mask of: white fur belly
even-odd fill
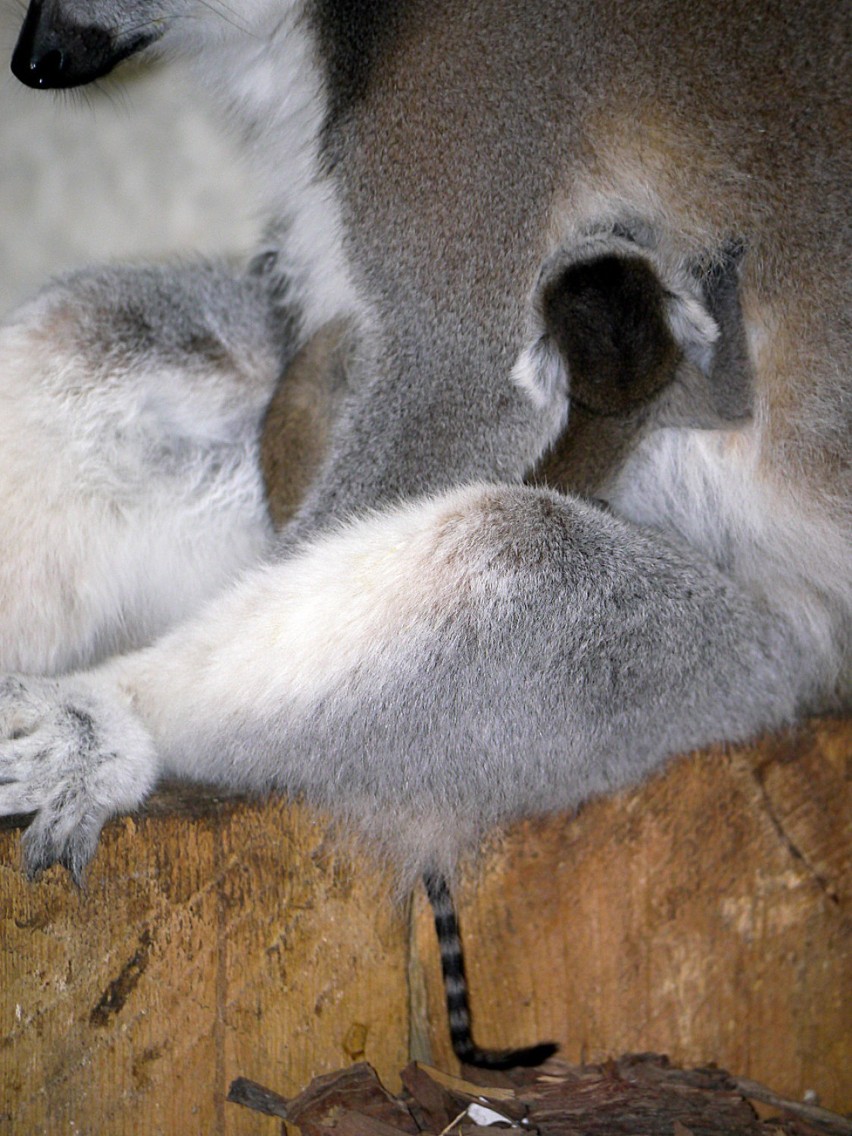
[[[0,530],[0,670],[57,673],[151,641],[177,621],[185,618],[265,552],[271,536],[257,456],[256,426],[249,408],[239,429],[233,424],[225,437],[215,395],[216,374],[210,376],[212,411],[192,418],[193,431],[179,428],[193,392],[180,372],[140,372],[103,381],[87,373],[80,360],[49,335],[37,319],[47,305],[37,302],[19,314],[19,324],[0,329]]]

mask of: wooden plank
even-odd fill
[[[420,897],[410,960],[405,923],[375,872],[334,852],[322,820],[295,806],[200,799],[195,792],[157,798],[146,815],[109,826],[84,894],[76,893],[58,868],[30,887],[19,873],[18,832],[0,831],[0,1132],[125,1134],[278,1133],[280,1122],[224,1102],[231,1079],[244,1075],[292,1097],[317,1074],[367,1059],[394,1091],[414,1038],[414,1054],[452,1070],[431,920]],[[568,1060],[601,1060],[628,1050],[658,1049],[685,1066],[714,1061],[796,1099],[812,1088],[828,1107],[850,1109],[850,920],[849,782],[852,724],[828,721],[754,747],[699,755],[674,764],[668,774],[630,794],[589,805],[577,816],[517,826],[461,884],[461,909],[478,1035],[484,1044],[515,1045],[553,1037]]]
[[[256,1116],[224,1100],[231,1080],[243,1074],[295,1095],[316,1073],[366,1058],[394,1088],[407,1057],[406,919],[385,897],[381,878],[334,853],[322,822],[307,811],[275,801],[264,804],[207,801],[191,810],[155,805],[156,815],[124,820],[107,828],[84,894],[76,892],[60,869],[51,869],[37,885],[29,886],[19,872],[18,832],[0,832],[0,1133],[89,1133],[93,1136],[279,1133],[281,1121]]]
[[[852,722],[826,720],[746,748],[714,751],[675,762],[666,774],[631,793],[589,804],[576,816],[519,825],[462,882],[459,896],[476,1035],[481,1045],[512,1046],[554,1039],[568,1061],[600,1061],[627,1051],[660,1051],[685,1066],[714,1062],[797,1100],[813,1090],[826,1106],[842,1112],[852,1109],[852,934],[850,930]],[[412,970],[426,985],[413,1035],[422,1038],[419,1056],[445,1068],[458,1068],[448,1050],[439,968],[427,904],[417,897]]]

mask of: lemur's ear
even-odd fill
[[[665,293],[650,263],[640,256],[609,253],[572,263],[545,285],[541,298],[541,312],[545,326],[567,368],[570,400],[602,415],[622,415],[645,404],[672,381],[681,353],[667,318]]]
[[[522,384],[528,389],[564,390],[570,402],[597,416],[626,417],[653,405],[655,422],[668,425],[675,424],[711,427],[744,419],[749,413],[751,384],[739,303],[738,272],[742,246],[728,247],[703,270],[681,265],[670,271],[654,248],[645,247],[619,233],[597,236],[554,259],[542,273],[537,306],[542,336],[526,354]]]

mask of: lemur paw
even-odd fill
[[[98,689],[98,684],[89,676],[49,679],[14,676],[0,678],[0,815],[36,814],[23,838],[24,862],[31,879],[55,862],[64,865],[78,884],[95,850],[103,823],[112,815],[136,807],[154,785],[157,763],[151,738],[118,696]]]

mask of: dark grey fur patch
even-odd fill
[[[739,281],[741,263],[746,251],[743,241],[731,241],[726,245],[724,258],[716,262],[702,283],[708,309],[720,328],[720,337],[717,343],[710,378],[710,389],[716,410],[722,420],[729,421],[750,417],[752,410],[754,377],[747,351],[745,330],[741,307]]]
[[[75,724],[78,743],[80,752],[90,752],[97,748],[97,733],[94,720],[91,715],[75,706],[67,705],[63,709],[66,714]]]
[[[727,428],[748,422],[753,413],[754,374],[747,350],[745,329],[740,300],[740,273],[746,250],[744,241],[730,239],[708,269],[695,269],[706,308],[717,324],[719,331],[709,372],[705,374],[697,367],[686,364],[679,368],[678,380],[666,394],[655,417],[658,425],[706,428]]]
[[[328,165],[334,165],[336,158],[334,140],[335,128],[367,91],[378,61],[389,45],[393,44],[409,4],[407,0],[317,0],[311,11],[324,65],[328,103],[328,115],[323,142],[323,158]]]

